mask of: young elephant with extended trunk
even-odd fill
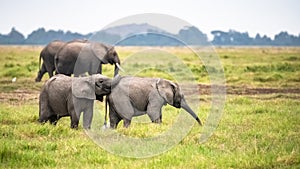
[[[114,78],[111,93],[107,97],[107,103],[109,104],[109,108],[110,128],[116,128],[119,122],[123,119],[124,123],[124,127],[128,127],[130,125],[132,117],[147,114],[150,118],[152,122],[157,123],[161,123],[162,119],[162,114],[161,110],[163,105],[169,104],[177,108],[182,108],[192,115],[197,122],[201,125],[203,125],[198,117],[188,105],[184,97],[178,84],[168,80],[157,78],[145,78],[125,76],[123,77],[118,76]]]
[[[89,129],[91,125],[93,114],[93,107],[95,99],[102,101],[102,97],[110,93],[111,89],[111,79],[105,76],[98,74],[93,75],[88,77],[76,77],[72,78],[61,74],[54,76],[47,81],[43,87],[40,94],[39,101],[39,122],[43,123],[49,120],[51,124],[55,125],[58,120],[62,117],[66,116],[70,116],[71,120],[71,128],[78,128],[79,119],[80,119],[81,112],[84,112],[83,117],[83,126],[85,129]]]

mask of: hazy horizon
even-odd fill
[[[60,0],[58,5],[56,1],[48,1],[44,0],[38,1],[31,0],[23,1],[12,0],[8,1],[1,1],[0,12],[0,34],[8,34],[13,26],[26,37],[33,31],[44,27],[46,31],[51,30],[59,30],[77,32],[81,34],[85,34],[101,30],[106,26],[118,20],[123,19],[129,16],[146,13],[158,13],[170,15],[178,18],[196,27],[204,33],[211,39],[212,35],[209,33],[214,30],[229,31],[229,29],[241,32],[248,32],[252,38],[258,33],[261,35],[266,35],[273,39],[275,34],[285,31],[291,34],[298,36],[300,32],[300,24],[298,20],[300,13],[299,9],[300,1],[294,0],[267,0],[261,1],[257,0],[237,1],[232,0],[226,1],[222,0],[200,1],[187,0],[185,1],[173,2],[154,0],[150,2],[132,1],[121,1],[113,0],[105,2],[97,1],[86,1],[89,3],[84,3],[78,0]],[[167,26],[167,30],[173,33],[179,30],[173,23],[163,23],[154,23],[163,29]]]

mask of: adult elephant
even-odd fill
[[[118,55],[113,46],[110,46],[102,43],[86,41],[72,41],[67,43],[56,53],[55,58],[55,62],[56,72],[62,74],[69,75],[74,74],[74,76],[78,76],[87,72],[91,75],[92,74],[98,73],[102,74],[102,64],[115,64],[114,75],[117,75],[120,68],[120,60]]]
[[[116,128],[119,123],[122,119],[124,123],[124,127],[129,127],[132,117],[147,114],[150,118],[152,122],[157,123],[162,123],[162,114],[161,110],[163,105],[169,104],[174,107],[178,108],[182,108],[188,112],[201,126],[203,124],[198,117],[189,106],[186,101],[182,92],[178,84],[171,81],[159,78],[146,78],[126,76],[122,77],[120,76],[116,76],[114,81],[117,83],[112,84],[112,89],[106,100],[109,106],[110,128]]]
[[[84,112],[83,117],[83,126],[86,130],[90,128],[93,115],[93,110],[94,100],[101,98],[100,100],[101,102],[103,96],[109,94],[111,90],[111,86],[112,80],[105,76],[99,74],[95,74],[91,76],[85,77],[71,77],[60,74],[58,74],[49,79],[45,84],[42,89],[40,93],[39,100],[39,122],[44,123],[48,121],[52,124],[56,124],[58,120],[62,117],[69,116],[71,117],[71,128],[77,128],[79,121],[81,112]]]
[[[56,40],[49,43],[49,44],[44,47],[40,53],[39,62],[39,71],[37,76],[35,80],[36,82],[40,82],[43,76],[47,71],[50,78],[51,77],[52,77],[55,69],[54,60],[55,56],[58,51],[65,43],[65,42],[58,40]],[[43,62],[41,66],[41,63],[41,59],[43,59]]]

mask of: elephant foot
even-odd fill
[[[126,119],[122,120],[124,121],[124,127],[127,128],[130,126],[131,122],[131,120],[127,120]]]
[[[42,124],[45,124],[47,121],[48,120],[44,120],[38,119],[37,121]]]
[[[76,124],[74,124],[70,126],[72,127],[70,128],[74,129],[78,129],[78,125]]]
[[[90,130],[92,128],[89,126],[84,126],[85,131],[86,130]]]
[[[151,122],[155,123],[159,123],[158,124],[162,123],[162,119],[160,118],[157,119]]]
[[[37,79],[36,77],[35,82],[40,82],[42,80],[38,78]]]
[[[55,126],[57,123],[57,121],[52,121],[49,123]]]

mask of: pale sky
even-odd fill
[[[211,30],[218,30],[227,31],[231,29],[242,32],[247,32],[253,37],[256,33],[265,34],[273,39],[274,35],[282,31],[288,31],[290,34],[299,35],[300,31],[300,0],[178,0],[180,1],[154,0],[81,0],[0,0],[0,34],[8,34],[13,26],[19,31],[26,36],[34,30],[43,27],[47,30],[51,29],[76,32],[84,34],[101,30],[104,27],[122,18],[137,14],[150,13],[158,13],[170,15],[181,19],[197,27],[211,38]],[[164,24],[172,27],[172,24]]]

